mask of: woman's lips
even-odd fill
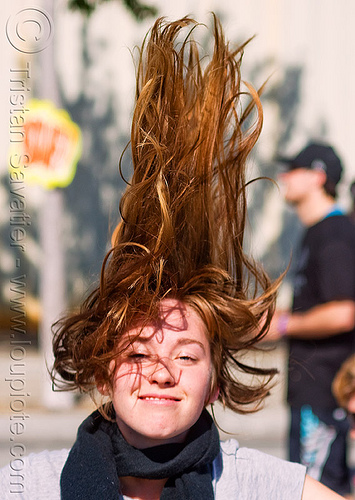
[[[166,395],[158,395],[152,394],[154,395],[147,394],[149,395],[143,395],[139,396],[139,399],[143,401],[155,403],[170,404],[181,401],[180,400],[180,399],[174,396]]]

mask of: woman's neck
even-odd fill
[[[128,476],[119,478],[121,489],[122,494],[136,500],[159,500],[165,484],[168,479],[153,480],[144,478],[140,478]]]

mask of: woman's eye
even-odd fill
[[[128,357],[132,360],[143,360],[148,358],[149,357],[145,354],[141,353],[131,353]]]
[[[192,362],[196,360],[194,357],[187,355],[183,355],[179,356],[179,358],[182,362],[183,361]]]

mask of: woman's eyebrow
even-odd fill
[[[148,344],[152,339],[153,335],[152,335],[145,337],[141,336],[137,336],[139,337],[133,339],[130,343],[131,346],[138,344]]]
[[[174,346],[178,347],[182,345],[196,344],[197,345],[205,352],[205,347],[203,343],[195,339],[190,338],[186,337],[182,337],[184,338],[179,338],[174,345]],[[135,340],[134,341],[131,345],[132,346],[139,344],[147,345],[151,340],[151,336],[148,337],[140,337]]]
[[[205,347],[203,343],[195,339],[187,338],[183,337],[185,338],[181,338],[176,342],[176,346],[193,344],[197,344],[205,353]]]

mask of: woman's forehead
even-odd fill
[[[160,310],[160,314],[158,318],[154,323],[142,324],[138,324],[123,335],[123,339],[128,340],[130,343],[134,341],[145,343],[152,341],[162,342],[166,338],[178,341],[185,338],[186,340],[190,339],[199,341],[207,339],[206,327],[203,321],[196,311],[190,306],[175,299],[166,299],[161,302]]]

